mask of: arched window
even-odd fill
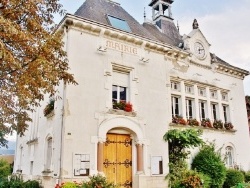
[[[46,157],[45,166],[45,170],[50,170],[51,166],[52,158],[52,138],[51,137],[47,139],[47,144]]]
[[[233,167],[234,163],[234,154],[233,147],[229,146],[227,146],[226,149],[226,166],[229,167]]]

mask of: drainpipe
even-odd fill
[[[63,157],[62,159],[63,151],[64,135],[64,118],[65,118],[64,114],[66,99],[66,83],[63,83],[63,91],[62,102],[62,106],[61,113],[62,111],[61,118],[61,133],[60,148],[59,165],[59,173],[58,178],[56,182],[57,186],[58,185],[61,183],[62,179],[62,175]],[[68,51],[69,36],[68,32],[68,28],[67,24],[64,28],[64,32],[66,36],[65,49],[67,53]]]

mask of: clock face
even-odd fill
[[[204,47],[201,43],[197,42],[194,44],[194,54],[195,54],[197,58],[202,59],[205,57],[205,48]]]

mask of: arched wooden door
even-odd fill
[[[132,188],[132,141],[130,137],[130,135],[112,134],[107,134],[107,138],[104,147],[104,164],[103,162],[104,168],[104,172],[109,182],[114,182],[114,183],[122,188]]]

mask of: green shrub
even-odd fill
[[[250,184],[246,183],[238,183],[238,184],[230,188],[250,188]]]
[[[6,160],[2,159],[0,159],[0,180],[5,178],[9,175],[11,174],[11,169],[10,165]]]
[[[243,183],[244,181],[244,174],[241,172],[237,170],[233,169],[228,169],[226,175],[226,179],[224,183],[223,188],[229,188],[238,184],[239,183]]]
[[[39,182],[34,180],[30,180],[26,182],[25,181],[24,186],[26,188],[40,188]]]
[[[249,171],[245,173],[245,182],[249,182],[250,184],[250,171]]]
[[[214,188],[221,188],[225,180],[226,176],[226,168],[221,158],[220,154],[215,151],[215,147],[212,143],[211,145],[204,145],[199,152],[195,157],[192,164],[192,169],[194,169],[210,177],[211,179],[211,187]]]
[[[40,188],[39,184],[40,183],[34,180],[30,180],[26,182],[23,181],[21,177],[16,175],[12,175],[9,180],[6,177],[4,180],[0,181],[0,188]]]
[[[71,182],[67,182],[65,183],[60,187],[63,188],[78,188],[79,186],[75,183]]]
[[[90,180],[88,182],[84,182],[81,187],[82,188],[116,188],[117,186],[113,183],[108,182],[106,178],[101,175],[97,174],[99,175],[90,176]]]
[[[192,170],[189,170],[184,173],[183,172],[183,177],[174,185],[172,185],[172,188],[210,188],[210,183],[211,181],[209,177],[203,174]]]
[[[13,177],[11,177],[10,180],[6,179],[0,182],[0,188],[25,188],[24,185],[24,183],[21,178]]]

